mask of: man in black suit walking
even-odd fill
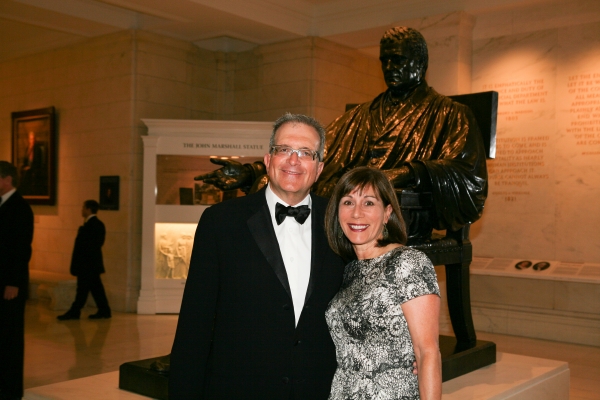
[[[85,220],[84,225],[79,228],[73,251],[70,269],[70,273],[77,277],[77,288],[76,297],[70,309],[65,314],[57,316],[58,320],[80,319],[80,309],[85,305],[90,291],[98,309],[96,314],[89,315],[89,319],[111,318],[111,310],[108,303],[100,275],[105,272],[101,248],[105,240],[105,226],[96,216],[100,204],[94,200],[88,200],[83,203],[82,216]]]
[[[254,194],[222,202],[205,210],[198,225],[176,334],[172,350],[169,383],[169,398],[173,400],[192,399],[259,399],[263,400],[300,399],[327,399],[336,365],[335,350],[324,317],[324,310],[341,285],[343,263],[328,247],[323,225],[327,200],[310,194],[310,188],[317,179],[323,167],[324,130],[316,120],[302,115],[286,114],[275,122],[269,150],[264,160],[270,180],[267,187]]]
[[[28,292],[29,274],[28,266],[32,252],[31,244],[33,237],[33,213],[30,206],[16,189],[17,183],[17,170],[15,166],[5,161],[0,161],[0,339],[0,400],[22,399],[23,393],[24,341],[24,322],[25,304]]]

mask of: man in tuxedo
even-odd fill
[[[22,399],[23,393],[24,341],[24,323],[25,303],[28,295],[29,273],[28,266],[32,252],[31,244],[33,237],[34,222],[32,209],[16,189],[17,181],[17,170],[15,166],[5,161],[0,161],[0,317],[0,400]]]
[[[268,186],[253,194],[219,203],[205,210],[197,227],[186,285],[171,357],[169,384],[169,398],[173,400],[192,399],[259,399],[263,400],[302,399],[327,399],[336,365],[335,349],[324,318],[325,309],[341,284],[344,263],[329,249],[323,228],[326,200],[310,194],[310,188],[317,179],[323,167],[324,129],[315,119],[302,115],[286,114],[275,122],[269,149],[264,161],[270,181]]]
[[[58,320],[80,319],[80,309],[85,306],[90,291],[98,309],[97,313],[88,316],[92,319],[111,318],[111,312],[100,275],[105,272],[101,248],[105,240],[105,226],[96,216],[100,204],[94,200],[88,200],[83,203],[82,216],[85,220],[84,225],[79,228],[73,251],[70,269],[70,273],[77,277],[77,286],[76,297],[71,307],[65,314],[57,316]]]

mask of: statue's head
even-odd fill
[[[427,46],[424,38],[417,30],[407,27],[394,27],[385,32],[380,42],[380,59],[385,81],[390,90],[405,91],[415,86],[423,80],[428,66],[428,55]]]

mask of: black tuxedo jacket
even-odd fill
[[[324,314],[327,305],[340,287],[343,271],[343,262],[329,249],[323,225],[327,200],[312,195],[312,249],[310,278],[303,311],[296,328],[290,288],[263,190],[255,194],[223,202],[205,210],[197,227],[192,256],[171,357],[169,384],[169,396],[170,400],[191,399],[249,399],[274,400],[291,399],[314,400],[327,399],[336,365],[335,348],[329,333]]]
[[[70,272],[73,276],[94,275],[98,275],[105,272],[103,262],[103,258],[101,248],[105,240],[105,225],[96,217],[92,217],[79,228],[74,247],[71,261]]]
[[[0,206],[0,295],[3,295],[6,286],[15,286],[19,288],[19,297],[26,298],[28,289],[29,273],[28,265],[31,257],[32,251],[31,245],[33,237],[33,232],[34,222],[33,213],[31,208],[17,190],[4,204]]]

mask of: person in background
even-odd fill
[[[395,192],[386,174],[380,170],[367,167],[357,167],[341,177],[334,189],[327,210],[325,222],[327,237],[333,251],[350,262],[346,267],[341,289],[330,303],[326,313],[326,318],[336,349],[338,366],[332,384],[329,400],[362,399],[441,399],[441,358],[438,344],[440,297],[435,271],[431,262],[424,253],[406,246],[407,235]],[[413,374],[413,363],[416,359],[418,375]]]
[[[80,311],[84,306],[90,291],[98,309],[97,313],[91,315],[87,318],[94,319],[111,318],[111,312],[100,275],[105,272],[101,247],[103,246],[105,239],[105,226],[96,216],[100,204],[94,200],[87,200],[83,203],[82,214],[84,225],[79,228],[73,251],[70,269],[70,273],[77,277],[77,286],[76,297],[70,309],[64,314],[57,316],[58,320],[80,319]]]
[[[22,399],[23,393],[24,343],[24,323],[25,305],[28,294],[29,274],[29,263],[32,253],[32,243],[34,227],[34,219],[32,209],[17,190],[17,170],[14,165],[6,161],[0,161],[0,340],[0,400]]]

